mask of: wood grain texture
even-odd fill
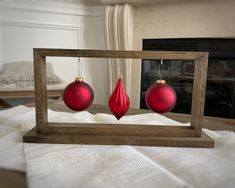
[[[62,135],[46,134],[42,134],[36,133],[36,129],[32,129],[32,130],[25,134],[23,138],[23,142],[34,143],[45,143],[68,144],[78,144],[113,145],[130,145],[149,146],[153,146],[176,147],[193,147],[210,148],[214,148],[214,142],[204,131],[201,137],[162,137],[140,136],[130,136],[122,135],[124,136],[102,135]]]
[[[147,125],[125,124],[115,124],[93,123],[66,123],[50,122],[47,127],[44,128],[41,133],[59,134],[63,135],[64,134],[68,134],[73,135],[71,134],[84,135],[118,135],[141,136],[173,136],[177,137],[181,136],[194,137],[195,135],[195,131],[189,126],[174,126],[168,125],[170,126],[164,125],[165,126],[159,125]]]
[[[37,49],[33,49],[38,52],[40,55],[45,56],[69,57],[80,57],[101,58],[115,58],[136,59],[175,59],[190,60],[199,59],[203,57],[203,56],[207,54],[207,52],[199,52],[171,51],[129,51],[109,50],[91,50],[71,49],[49,49],[35,48]]]
[[[47,94],[46,89],[47,91],[46,84],[47,83],[46,76],[46,57],[44,56],[39,55],[37,51],[35,50],[33,51],[34,59],[34,66],[35,92],[35,97],[36,117],[37,127],[37,131],[40,131],[43,127],[47,126],[47,120],[48,122],[47,113]]]
[[[204,114],[204,109],[206,90],[206,80],[207,76],[208,58],[208,53],[206,56],[198,60],[196,60],[195,64],[194,77],[193,86],[192,99],[191,118],[191,125],[195,130],[197,136],[201,136],[202,126],[202,118]]]
[[[35,138],[30,141],[36,140],[44,142],[44,138],[52,142],[48,143],[68,143],[108,144],[120,144],[143,145],[151,145],[174,146],[175,143],[178,146],[187,146],[188,143],[194,143],[188,145],[202,147],[203,144],[212,146],[213,141],[206,142],[199,142],[205,138],[201,135],[202,125],[201,125],[203,113],[205,93],[206,74],[207,70],[208,56],[208,52],[192,52],[140,51],[117,51],[95,50],[82,50],[60,49],[34,49],[34,63],[35,81],[36,103],[36,128],[37,132],[34,137],[24,137],[26,142],[31,140],[26,138]],[[46,64],[45,60],[46,56],[73,57],[109,58],[150,59],[168,59],[195,60],[196,64],[195,69],[193,92],[192,111],[192,117],[191,126],[187,128],[184,127],[168,126],[128,125],[117,125],[119,126],[101,124],[97,125],[79,124],[79,125],[55,122],[53,123],[48,123],[47,118],[47,104],[46,81]],[[195,144],[195,140],[200,141]]]

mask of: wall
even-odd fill
[[[200,1],[196,1],[190,0],[186,1],[180,0],[182,1],[177,1],[165,3],[161,3],[150,6],[143,6],[135,7],[134,12],[134,38],[133,43],[134,49],[138,50],[142,50],[142,39],[151,38],[176,38],[199,37],[235,37],[235,26],[234,22],[235,18],[235,13],[234,9],[235,5],[235,1],[231,0],[226,0],[222,1],[218,0],[211,1],[211,0]],[[132,65],[136,73],[132,78],[132,91],[134,95],[132,97],[136,107],[139,106],[140,80],[140,63],[136,63]]]
[[[28,61],[33,59],[32,54],[32,49],[41,47],[50,48],[76,48],[99,49],[104,49],[104,42],[103,21],[104,7],[95,5],[93,5],[93,1],[91,0],[84,5],[81,0],[73,1],[63,1],[49,0],[45,1],[33,0],[10,0],[12,1],[3,0],[0,4],[0,60],[4,63],[26,60]],[[89,83],[93,87],[95,94],[94,103],[103,104],[107,102],[107,63],[103,60],[80,59],[82,70],[78,70],[79,58],[48,58],[47,61],[52,62],[55,72],[67,82],[71,82],[78,76],[78,72],[82,72],[85,81]]]

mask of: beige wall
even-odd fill
[[[206,0],[202,1],[200,0],[196,1],[186,0],[184,1],[177,1],[157,4],[153,6],[137,7],[134,8],[134,36],[133,45],[135,50],[142,50],[142,39],[151,38],[176,38],[199,37],[235,37],[235,0]],[[134,73],[132,79],[132,88],[133,94],[132,99],[136,103],[132,105],[136,107],[139,105],[140,81],[140,63],[133,64]]]

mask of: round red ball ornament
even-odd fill
[[[68,85],[66,87],[64,91],[63,98],[66,105],[66,106],[75,111],[80,111],[84,110],[90,106],[94,98],[94,94],[92,88],[85,82],[84,82],[82,78],[76,78],[74,82],[72,82]]]
[[[157,80],[156,84],[150,87],[147,91],[145,96],[145,100],[148,107],[153,111],[159,113],[163,113],[171,111],[175,106],[176,102],[177,99],[176,94],[173,88],[165,83],[165,80]]]

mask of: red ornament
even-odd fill
[[[148,107],[155,112],[159,113],[163,113],[167,112],[171,110],[175,107],[176,101],[177,99],[176,94],[173,88],[165,83],[165,80],[158,80],[156,84],[152,86],[148,89],[146,94],[145,96],[145,100]]]
[[[90,106],[93,100],[94,96],[92,88],[85,82],[80,78],[76,78],[76,80],[68,85],[66,87],[64,91],[63,97],[65,105],[68,107],[73,110],[77,111],[81,111],[86,109],[86,108]]]
[[[122,79],[121,77],[118,81],[118,82],[115,89],[109,99],[109,107],[111,111],[115,116],[118,120],[128,111],[130,105],[130,101],[128,96],[125,90],[124,85],[122,81]]]

